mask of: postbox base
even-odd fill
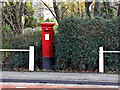
[[[52,62],[51,64],[52,57],[42,57],[42,69],[51,70],[52,68]]]

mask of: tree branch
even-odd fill
[[[69,6],[62,12],[61,17],[63,17],[65,12],[69,9],[70,6]]]
[[[60,19],[60,12],[57,5],[56,4],[56,0],[54,0],[53,3],[54,10],[56,15],[56,19],[59,25]]]
[[[55,14],[53,12],[47,4],[42,0],[41,1],[48,9],[55,18],[56,18]]]

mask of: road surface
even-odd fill
[[[56,84],[42,83],[1,83],[1,89],[3,90],[7,88],[17,88],[17,89],[20,88],[22,89],[25,88],[23,89],[28,88],[35,88],[33,89],[38,88],[40,88],[46,90],[50,89],[50,90],[54,89],[58,89],[61,90],[61,88],[67,90],[69,90],[74,89],[72,90],[76,89],[80,90],[84,89],[85,90],[89,90],[91,87],[91,90],[95,90],[93,89],[97,90],[95,89],[99,90],[97,89],[101,90],[120,90],[120,89],[118,89],[118,86],[114,86],[100,85],[84,85],[70,84]],[[6,89],[8,90],[10,89]]]

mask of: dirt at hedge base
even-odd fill
[[[85,70],[87,71],[83,70],[78,70],[80,71],[76,70],[66,70],[68,69],[64,70],[48,70],[42,69],[44,70],[40,69],[35,69],[34,72],[55,72],[68,73],[99,73],[97,69],[95,71],[91,70]],[[10,71],[23,72],[29,72],[29,69],[27,68],[12,68],[8,70],[1,70],[4,71]],[[120,72],[120,71],[112,71],[106,70],[105,73],[108,74],[119,74]]]

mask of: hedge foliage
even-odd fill
[[[42,68],[42,57],[41,59],[42,55],[42,32],[40,31],[37,31],[28,33],[24,34],[18,35],[16,37],[12,38],[11,38],[9,42],[10,42],[10,48],[13,49],[29,49],[29,46],[34,46],[35,51],[34,55],[35,53],[35,68]],[[29,66],[29,52],[11,52],[9,53],[8,53],[3,63],[3,70],[8,70],[14,68],[28,68]]]
[[[63,69],[82,70],[94,70],[98,69],[99,62],[98,61],[99,57],[99,53],[98,53],[100,45],[104,47],[104,50],[111,50],[109,51],[116,50],[120,50],[119,42],[120,36],[119,37],[120,33],[119,31],[120,29],[120,17],[118,17],[112,20],[104,20],[103,18],[95,17],[97,18],[88,19],[90,18],[83,19],[77,18],[73,16],[68,18],[67,18],[62,21],[61,22],[58,29],[57,37],[56,52],[55,51],[56,59],[56,68],[59,69]],[[118,58],[118,55],[120,54],[104,54],[105,56],[105,69],[113,71],[113,70],[118,71],[118,68],[120,71],[120,58]]]

